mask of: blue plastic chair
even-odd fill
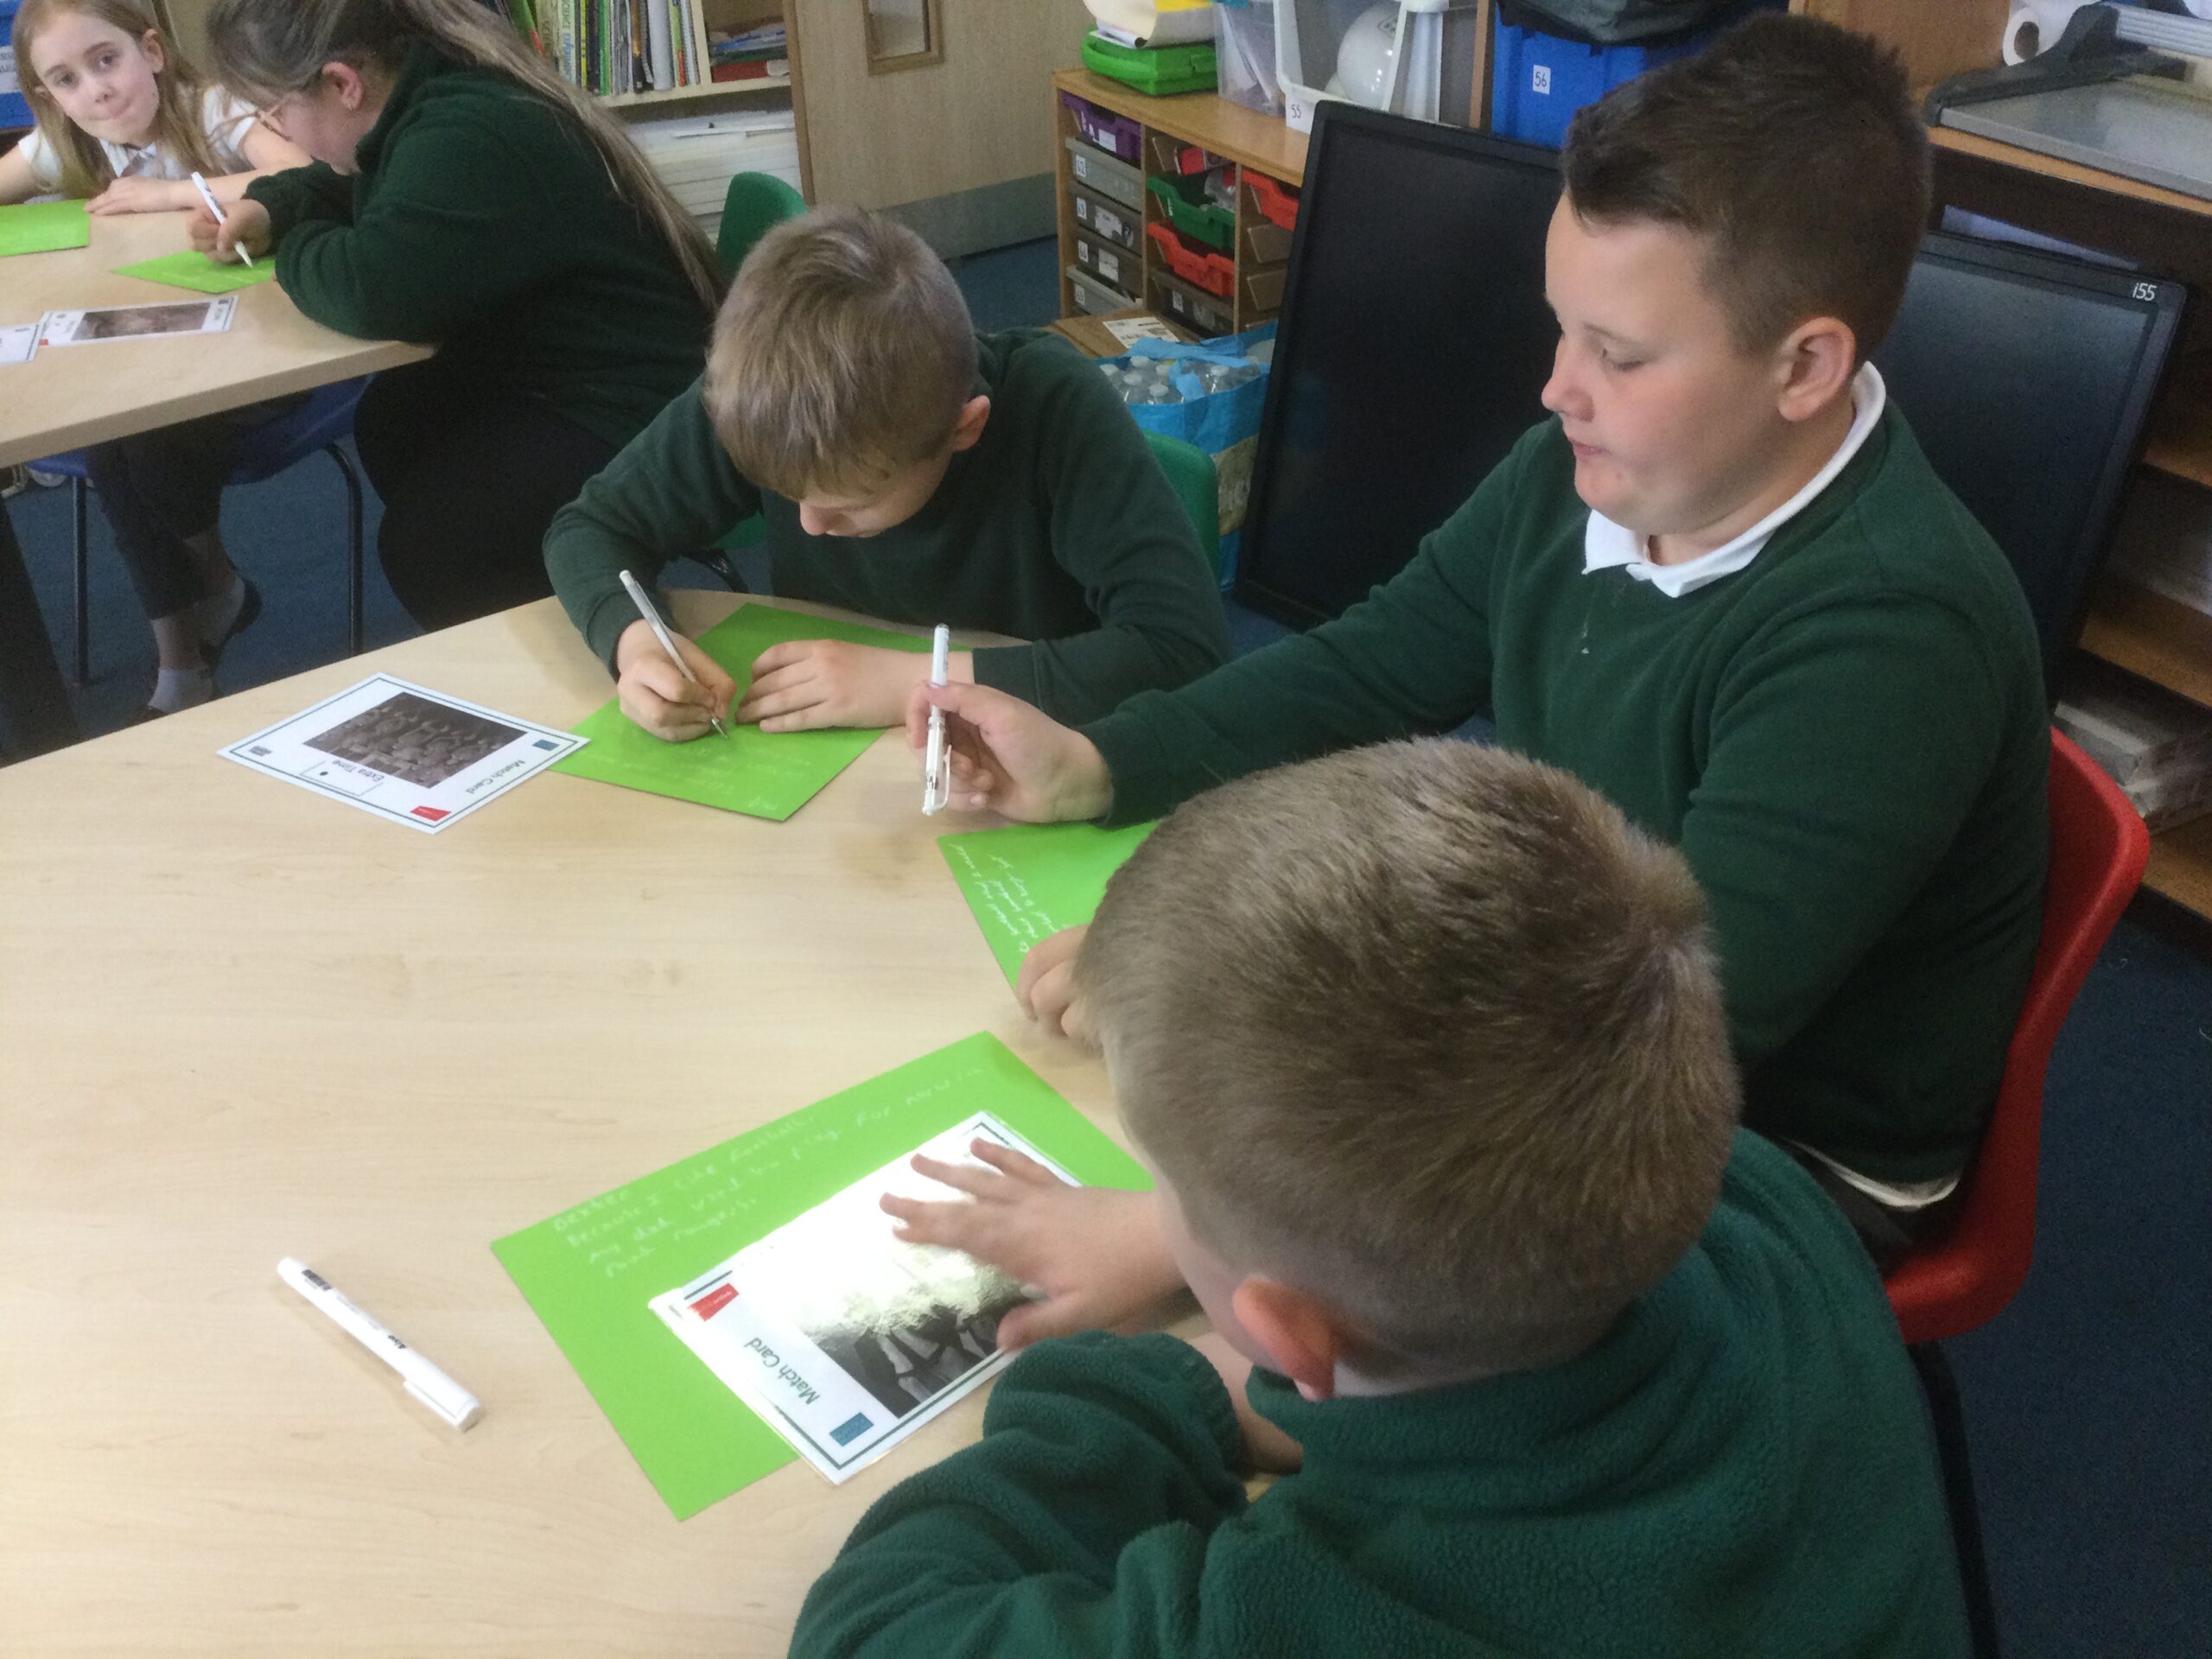
[[[355,409],[369,381],[364,378],[316,387],[299,408],[237,436],[226,485],[256,483],[277,474],[320,450],[328,454],[342,472],[348,495],[348,655],[358,655],[362,648],[364,591],[362,490],[358,471],[340,443],[352,431]],[[31,463],[39,471],[66,475],[73,480],[73,683],[81,688],[86,682],[89,650],[88,594],[87,466],[81,449]]]

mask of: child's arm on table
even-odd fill
[[[973,1155],[991,1166],[988,1172],[916,1156],[913,1168],[967,1197],[938,1204],[886,1195],[881,1206],[899,1223],[896,1236],[906,1242],[959,1249],[1046,1292],[1046,1298],[1009,1312],[998,1328],[999,1346],[1014,1351],[1044,1338],[1084,1331],[1121,1328],[1143,1319],[1185,1287],[1160,1227],[1154,1193],[1065,1185],[1042,1166],[1019,1153],[980,1139],[970,1146]]]
[[[983,1440],[895,1488],[869,1510],[803,1606],[791,1651],[799,1656],[930,1654],[942,1659],[1004,1656],[1186,1653],[1200,1649],[1201,1589],[1209,1534],[1243,1508],[1238,1427],[1230,1399],[1209,1362],[1172,1337],[1086,1338],[1051,1344],[1026,1356],[999,1379],[986,1413]]]

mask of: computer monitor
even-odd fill
[[[1554,153],[1337,104],[1324,104],[1315,126],[1239,557],[1238,600],[1299,626],[1337,614],[1398,571],[1535,420],[1557,334],[1543,296],[1543,236],[1560,188]],[[2051,666],[2070,645],[2183,309],[2183,287],[2065,256],[1931,233],[1916,264],[1897,325],[1874,359],[1936,468],[2014,563]]]
[[[1335,615],[1403,567],[1423,535],[1443,522],[1542,411],[1537,395],[1549,371],[1556,331],[1542,296],[1545,231],[1560,189],[1555,151],[1325,101],[1315,120],[1237,564],[1238,601],[1300,626]]]
[[[1924,238],[1897,323],[1872,359],[1936,472],[2009,556],[2026,595],[2044,649],[2047,681],[2075,642],[2127,476],[2140,454],[2147,416],[2178,334],[2187,296],[2183,286],[2072,257],[1961,236],[1934,232]]]

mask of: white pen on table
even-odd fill
[[[191,181],[200,194],[219,226],[227,223],[227,218],[202,175],[194,170],[190,175]],[[242,244],[236,244],[233,250],[247,267],[252,267],[254,264],[251,255]]]
[[[643,588],[626,569],[619,573],[620,581],[663,649],[686,681],[696,687],[702,684],[679,652],[674,639]],[[720,719],[709,714],[709,725],[717,734],[727,737],[731,734]]]
[[[922,810],[925,815],[935,815],[948,804],[950,783],[944,711],[933,704],[929,715]],[[934,630],[930,683],[939,688],[947,684],[950,639],[949,626],[940,624]]]
[[[481,1403],[449,1376],[346,1298],[327,1280],[297,1259],[282,1259],[276,1268],[281,1279],[401,1375],[406,1391],[455,1429],[467,1430],[482,1415]]]

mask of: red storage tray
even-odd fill
[[[1169,270],[1179,277],[1217,297],[1230,298],[1234,293],[1235,265],[1230,257],[1196,247],[1169,226],[1153,222],[1145,226],[1146,235],[1153,239]]]
[[[1243,181],[1252,190],[1260,209],[1268,220],[1285,229],[1294,227],[1300,199],[1295,190],[1264,175],[1248,169],[1243,172]]]

